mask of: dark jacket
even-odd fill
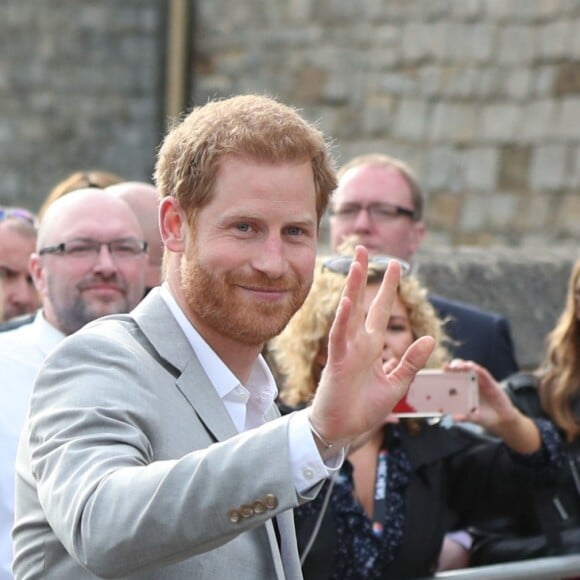
[[[454,357],[474,361],[485,367],[498,380],[502,380],[518,371],[509,322],[505,317],[495,313],[478,309],[471,305],[430,294],[429,299],[442,319],[449,319],[445,326],[446,332],[455,343],[449,347]]]
[[[404,494],[404,525],[402,539],[395,553],[394,559],[384,567],[384,575],[359,577],[411,578],[428,576],[435,571],[444,535],[450,530],[463,528],[486,517],[491,513],[502,513],[510,510],[515,498],[521,497],[530,473],[528,468],[516,464],[505,446],[494,440],[478,436],[460,427],[447,428],[436,425],[424,425],[419,434],[413,435],[400,428],[401,444],[411,464],[408,484]],[[337,535],[331,499],[323,524],[303,569],[305,580],[319,580],[330,578],[337,549]],[[316,518],[310,516],[303,519],[300,508],[294,511],[301,554],[309,538]],[[325,491],[323,489],[316,501],[322,503]],[[393,525],[393,521],[385,521],[385,526]]]
[[[558,471],[556,483],[546,487],[539,487],[534,490],[532,509],[511,512],[510,516],[491,520],[472,530],[474,539],[471,560],[473,565],[485,565],[558,555],[576,554],[580,549],[580,440],[564,445],[565,456],[562,466]],[[515,404],[527,415],[533,417],[546,417],[540,403],[537,389],[539,380],[533,375],[526,373],[519,373],[506,380],[505,387]]]

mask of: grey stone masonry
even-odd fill
[[[272,0],[187,0],[193,12],[186,63],[191,82],[184,110],[213,98],[251,92],[267,93],[299,108],[333,139],[339,164],[360,153],[379,151],[403,158],[414,168],[427,189],[427,218],[432,241],[440,244],[552,248],[578,243],[580,185],[580,0]],[[0,204],[19,203],[35,209],[54,183],[76,169],[93,168],[113,171],[129,179],[150,179],[157,147],[165,127],[166,55],[170,0],[3,0],[0,4]]]
[[[3,0],[0,4],[0,203],[24,205],[36,210],[52,186],[73,171],[88,169],[100,169],[114,172],[128,179],[150,180],[157,145],[162,131],[161,83],[162,31],[161,10],[162,0],[85,1],[69,0]]]
[[[361,0],[355,3],[344,0],[259,1],[237,2],[235,10],[227,0],[199,0],[195,58],[204,63],[192,86],[195,102],[204,102],[209,96],[264,89],[301,108],[335,140],[340,164],[355,154],[379,151],[402,157],[415,168],[428,193],[427,221],[433,240],[454,245],[502,245],[543,248],[575,243],[578,238],[572,222],[580,220],[574,199],[580,196],[580,1],[576,0]],[[223,76],[221,62],[224,57],[236,58],[236,67]]]
[[[564,306],[569,276],[574,260],[580,256],[579,251],[563,250],[550,250],[536,251],[474,248],[434,249],[421,250],[417,275],[431,292],[453,299],[459,300],[507,316],[511,326],[518,362],[521,368],[532,369],[539,367],[545,352],[545,337],[554,326]]]

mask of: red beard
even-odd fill
[[[294,272],[284,277],[273,280],[257,272],[251,279],[228,273],[221,277],[209,271],[196,258],[183,260],[181,269],[183,293],[188,307],[203,323],[219,333],[249,346],[259,346],[281,332],[295,312],[303,303],[309,290],[310,281],[301,282]],[[272,302],[246,296],[239,286],[247,288],[266,290],[284,290],[287,294],[284,301]]]

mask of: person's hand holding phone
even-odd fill
[[[467,421],[477,423],[499,437],[510,447],[515,451],[521,453],[531,453],[537,451],[541,445],[540,433],[536,425],[531,419],[520,412],[503,389],[485,368],[472,361],[457,359],[444,366],[445,370],[457,372],[459,371],[472,370],[477,374],[479,394],[479,406],[473,411],[461,416],[453,416],[456,421]]]

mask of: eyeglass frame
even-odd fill
[[[354,221],[362,211],[366,211],[370,218],[374,220],[379,212],[380,216],[380,208],[386,208],[393,213],[385,212],[383,216],[379,217],[379,221],[389,221],[389,219],[394,219],[398,217],[408,217],[413,221],[420,221],[419,211],[394,204],[386,202],[374,202],[367,205],[355,203],[346,203],[345,207],[350,208],[353,212],[346,212],[342,211],[338,208],[331,207],[329,210],[329,216],[345,220],[349,219]]]
[[[384,254],[382,255],[374,255],[368,257],[369,274],[374,273],[385,273],[390,263],[394,261],[398,262],[401,268],[401,276],[405,277],[411,274],[412,269],[410,263],[400,258],[390,255]],[[327,258],[322,261],[322,269],[335,273],[343,275],[347,275],[354,260],[354,256],[340,255],[335,255]],[[340,263],[341,267],[336,266]]]
[[[143,255],[147,252],[148,242],[144,240],[140,240],[136,238],[121,238],[104,242],[88,239],[83,239],[71,240],[68,242],[62,242],[58,244],[44,247],[38,250],[38,255],[41,256],[49,254],[75,258],[80,259],[86,259],[90,257],[95,260],[97,259],[103,246],[106,246],[109,253],[112,259],[130,260],[135,259]],[[123,244],[121,243],[135,242],[141,251],[132,255],[120,257],[116,254],[111,247],[112,244]],[[83,244],[87,246],[92,246],[94,253],[81,256],[68,252],[67,254],[67,247],[74,243]]]

